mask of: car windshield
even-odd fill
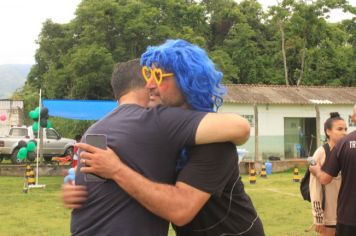
[[[19,137],[24,136],[28,136],[28,130],[25,128],[12,128],[10,131],[10,136],[17,136]]]

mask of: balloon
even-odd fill
[[[20,148],[25,147],[27,147],[27,143],[23,140],[21,140],[19,141],[17,146]]]
[[[34,111],[39,114],[41,110],[40,111],[40,107],[37,107]]]
[[[36,112],[32,110],[32,111],[29,112],[29,117],[33,120],[37,120],[38,118],[38,113],[36,113]]]
[[[48,120],[47,119],[47,124],[46,128],[52,128],[53,126],[52,122]]]
[[[27,159],[30,161],[35,161],[36,157],[36,153],[32,151],[28,151],[27,155]]]
[[[34,122],[32,126],[33,132],[38,132],[39,128],[38,122]]]
[[[28,114],[31,119],[33,119],[33,113],[35,112],[31,111],[28,113]]]
[[[36,145],[37,145],[37,141],[33,139],[28,142],[32,142]]]
[[[44,128],[48,127],[47,126],[47,119],[42,119],[41,117],[40,122],[40,126]]]
[[[40,114],[42,119],[43,116],[44,118],[48,118],[48,108],[44,107],[42,107],[41,110]]]
[[[30,117],[34,120],[38,120],[40,113],[40,109],[37,107],[36,109],[30,112],[31,113]]]
[[[73,180],[73,176],[67,175],[66,177],[65,175],[64,182],[65,183],[69,183],[75,180],[74,178]]]
[[[66,177],[65,175],[64,182],[65,183],[67,183],[71,181],[75,181],[75,172],[74,168],[70,168],[68,171],[68,175]]]
[[[20,149],[17,154],[17,158],[21,160],[24,160],[27,156],[27,152],[28,154],[27,148],[24,147],[20,148]]]
[[[0,116],[0,120],[3,121],[5,121],[7,117],[6,118],[6,114],[1,114]]]
[[[30,141],[30,142],[27,143],[27,148],[28,152],[33,152],[36,148],[36,147],[35,143]]]
[[[76,176],[75,175],[75,169],[74,168],[70,168],[68,171],[68,175]]]

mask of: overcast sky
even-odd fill
[[[37,39],[42,27],[44,21],[49,18],[58,23],[66,23],[74,18],[74,13],[81,0],[0,0],[0,30],[1,34],[0,41],[0,64],[34,64],[35,62],[34,57],[35,51],[38,47],[35,41]],[[340,17],[345,17],[341,10],[331,15],[331,20],[336,21],[340,20]],[[265,8],[276,3],[276,0],[258,0]],[[356,5],[356,0],[349,0],[352,5]]]

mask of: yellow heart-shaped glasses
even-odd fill
[[[158,86],[160,86],[163,80],[163,78],[173,76],[175,75],[172,73],[163,73],[163,71],[159,68],[150,68],[146,66],[145,66],[143,67],[142,68],[142,74],[147,83],[148,82],[153,78]]]

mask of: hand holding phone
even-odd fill
[[[313,166],[316,165],[316,162],[312,156],[310,157],[308,157],[307,160],[309,164],[309,165]]]
[[[107,136],[103,134],[87,134],[85,138],[86,143],[95,147],[102,149],[106,149],[107,145]],[[84,180],[87,182],[104,182],[107,180],[94,174],[85,174]]]

